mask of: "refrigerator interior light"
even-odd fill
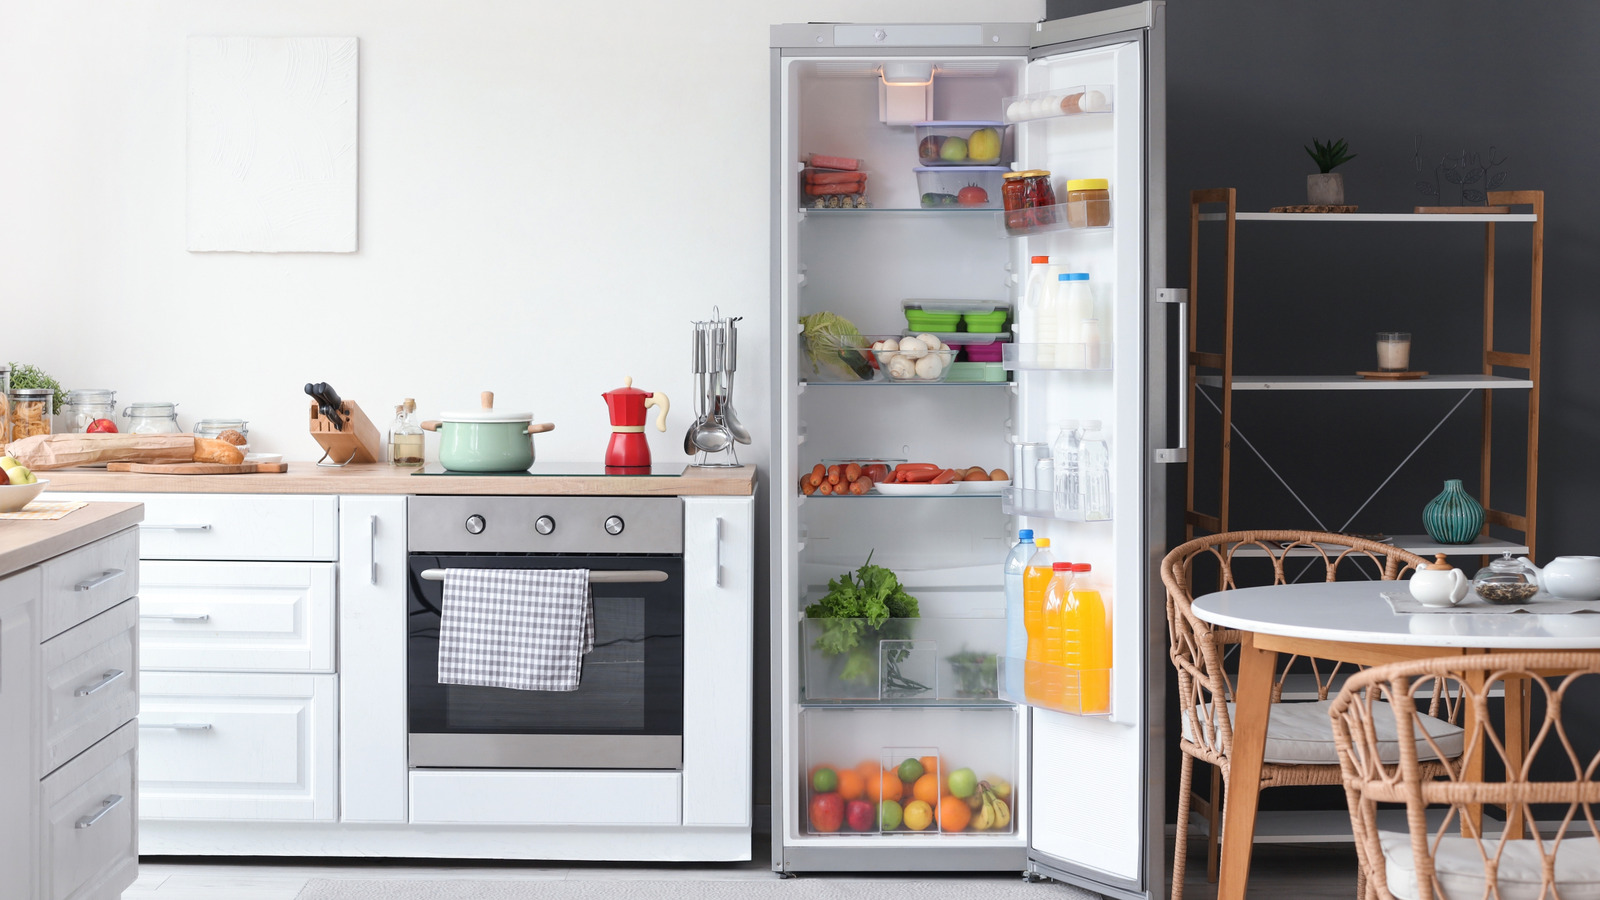
[[[880,71],[880,76],[885,84],[891,86],[931,86],[934,72],[932,62],[898,61],[884,63]]]
[[[896,61],[883,63],[880,69],[879,95],[880,121],[888,125],[907,125],[930,120],[932,116],[932,99],[933,63],[924,61]]]

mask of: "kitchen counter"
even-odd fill
[[[143,519],[142,505],[138,503],[97,502],[55,520],[0,520],[0,577],[4,577],[110,535],[134,526]]]
[[[448,495],[530,495],[695,496],[748,496],[754,493],[756,470],[754,466],[720,469],[685,467],[680,476],[557,475],[543,476],[511,475],[413,475],[414,469],[382,464],[353,464],[343,467],[322,467],[310,462],[290,462],[288,472],[280,474],[203,475],[173,475],[108,472],[104,469],[76,468],[49,470],[50,491],[151,493],[387,495],[437,494]],[[72,521],[81,511],[61,521]]]

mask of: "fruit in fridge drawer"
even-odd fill
[[[945,138],[939,152],[939,159],[948,162],[959,162],[967,160],[969,156],[968,141],[964,138],[951,136]]]
[[[938,776],[930,772],[919,777],[914,783],[912,790],[914,799],[927,803],[931,806],[937,803],[941,793]]]
[[[829,792],[815,795],[810,803],[809,816],[811,827],[817,831],[827,833],[837,832],[843,824],[845,808],[844,800],[836,793]]]
[[[837,774],[837,791],[846,802],[862,798],[865,794],[865,782],[860,773],[850,769],[838,769]]]
[[[835,791],[839,782],[837,773],[831,768],[824,766],[817,768],[813,773],[811,779],[812,789],[819,793],[825,793]]]
[[[939,135],[933,135],[922,139],[919,145],[919,158],[923,160],[940,160],[941,152],[946,139]]]
[[[878,805],[880,830],[891,831],[898,828],[903,822],[903,811],[899,802],[894,800],[883,800]]]
[[[965,830],[973,818],[973,812],[965,802],[959,798],[947,794],[937,799],[937,815],[942,832],[953,833]]]
[[[919,758],[908,758],[900,763],[897,769],[897,773],[902,782],[908,783],[914,783],[926,772]]]
[[[967,153],[972,161],[992,161],[999,159],[1001,151],[1001,135],[996,129],[985,127],[974,131],[967,140]]]
[[[967,801],[971,810],[973,830],[982,831],[1008,830],[1011,822],[1011,811],[1008,802],[998,796],[988,781],[980,782],[973,796]],[[1005,785],[1008,792],[1010,785]]]
[[[905,826],[914,831],[922,831],[926,829],[932,824],[934,815],[932,806],[926,802],[917,800],[905,805],[903,813],[903,819]]]
[[[857,799],[847,802],[845,810],[845,820],[850,829],[859,832],[865,832],[873,830],[876,816],[873,805],[866,801]]]
[[[947,785],[950,793],[959,798],[965,799],[970,796],[977,790],[978,780],[972,769],[964,767],[951,772],[947,780]]]
[[[959,190],[956,196],[958,205],[968,207],[985,205],[988,201],[988,195],[984,188],[974,184],[969,184]]]

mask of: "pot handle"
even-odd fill
[[[538,424],[530,424],[527,429],[527,433],[531,435],[541,433],[552,431],[556,426],[552,423],[540,423]]]
[[[421,422],[421,428],[426,431],[431,432],[435,432],[439,430],[444,423],[435,419]]]

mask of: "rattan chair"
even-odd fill
[[[1334,581],[1344,563],[1372,577],[1393,581],[1425,561],[1419,556],[1386,544],[1334,534],[1284,530],[1222,533],[1193,540],[1174,548],[1162,561],[1161,572],[1166,587],[1171,661],[1176,669],[1182,730],[1179,746],[1182,754],[1172,885],[1172,900],[1181,900],[1187,859],[1188,820],[1192,805],[1208,820],[1207,880],[1217,882],[1219,831],[1233,742],[1231,714],[1232,681],[1223,664],[1229,647],[1241,641],[1241,632],[1213,626],[1197,618],[1191,609],[1196,561],[1209,560],[1217,566],[1215,586],[1200,592],[1241,587],[1238,570],[1249,558],[1258,569],[1259,585],[1308,580]],[[1326,718],[1329,691],[1340,676],[1355,669],[1347,664],[1309,660],[1317,703],[1280,703],[1289,665],[1274,679],[1266,755],[1258,787],[1338,785],[1341,779],[1332,733]],[[1192,796],[1193,765],[1197,760],[1214,766],[1209,797]],[[1435,731],[1449,732],[1448,721],[1441,720]]]
[[[1575,748],[1561,716],[1568,697],[1600,689],[1600,652],[1509,652],[1445,657],[1377,666],[1350,677],[1329,708],[1368,898],[1391,900],[1487,898],[1494,900],[1578,900],[1600,896],[1600,836],[1595,807],[1600,801],[1600,754],[1593,751],[1592,727],[1586,735],[1589,750]],[[1471,708],[1464,755],[1444,767],[1443,777],[1421,760],[1416,747],[1403,743],[1397,761],[1378,751],[1378,728],[1412,728],[1423,714],[1417,708],[1419,694],[1438,695],[1442,690],[1456,695]],[[1527,688],[1528,709],[1543,705],[1544,719],[1528,730],[1528,745],[1521,754],[1508,748],[1505,729],[1528,727],[1521,715],[1498,728],[1487,701],[1498,684],[1507,694]],[[1476,823],[1473,812],[1491,804],[1526,822],[1534,822],[1535,804],[1543,804],[1547,833],[1517,840],[1516,830],[1486,818]],[[1376,818],[1378,803],[1404,803],[1408,832],[1380,832]],[[1464,775],[1479,758],[1505,771],[1477,781]],[[1427,816],[1429,806],[1437,808],[1432,824]]]

